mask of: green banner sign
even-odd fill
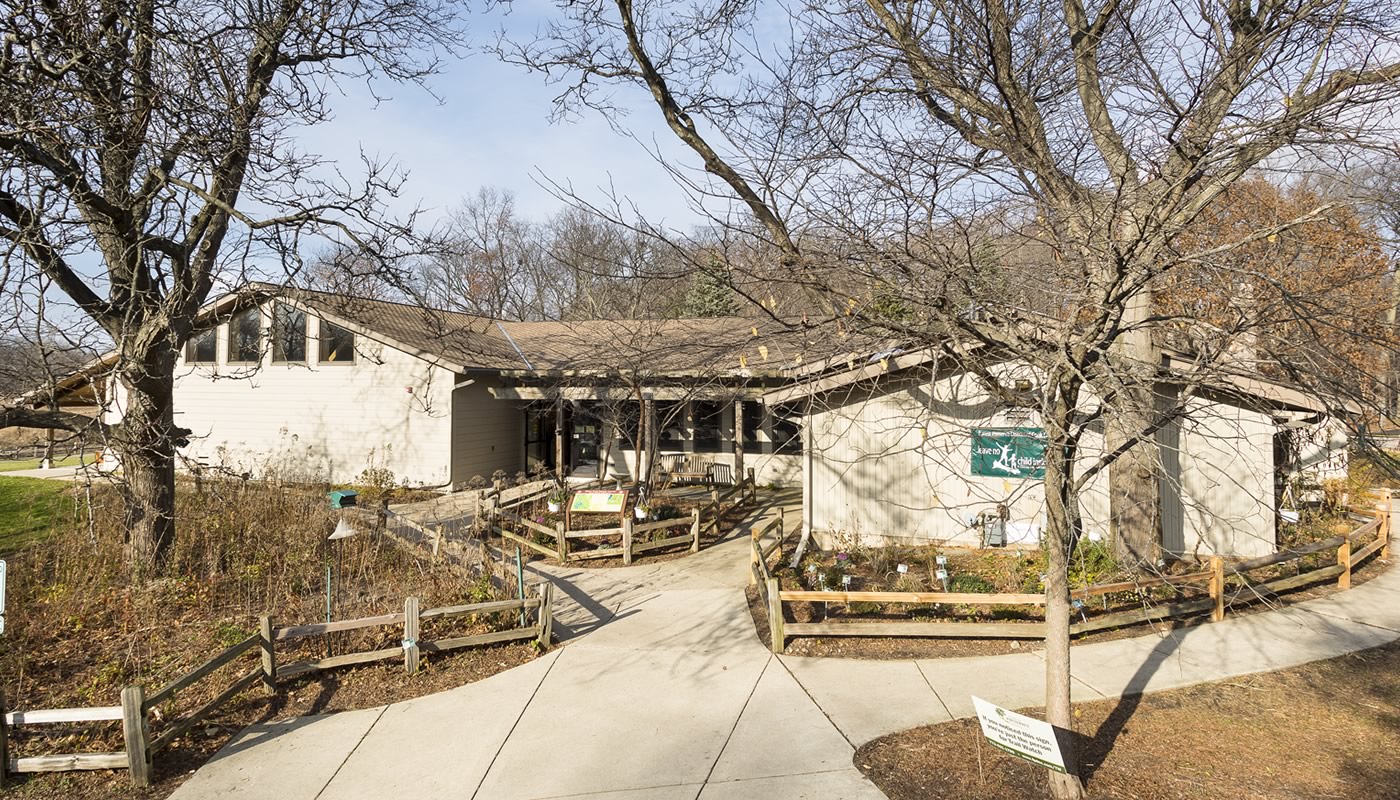
[[[1006,428],[1002,429],[976,428],[972,430],[971,447],[971,475],[1023,479],[1042,479],[1045,474],[1045,461],[1046,439],[1042,428]]]

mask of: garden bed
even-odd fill
[[[320,491],[279,489],[233,481],[205,483],[201,494],[182,481],[176,498],[181,530],[162,575],[134,584],[122,564],[119,501],[111,491],[95,488],[90,511],[80,489],[33,543],[10,557],[10,604],[0,663],[9,710],[116,705],[122,687],[138,683],[151,692],[258,630],[258,614],[269,612],[279,626],[325,620],[325,569],[332,560],[325,538],[338,520]],[[155,758],[155,787],[134,790],[126,770],[10,777],[14,796],[25,798],[163,798],[243,726],[274,719],[381,705],[461,685],[534,659],[538,648],[526,642],[423,655],[421,672],[409,677],[401,661],[329,671],[290,680],[272,697],[259,684],[234,698]],[[501,594],[491,581],[402,545],[360,524],[360,534],[341,542],[336,620],[401,611],[406,596],[420,596],[424,608],[495,599]],[[10,733],[11,756],[124,750],[119,722],[15,727]],[[151,732],[156,737],[175,718],[211,699],[229,680],[202,681],[179,693],[174,704],[154,707]],[[499,615],[423,621],[424,639],[483,633],[516,624]],[[335,653],[398,646],[402,631],[394,626],[333,634]],[[326,655],[320,638],[278,644],[279,664]]]
[[[729,499],[734,504],[723,508],[718,524],[714,524],[714,502],[710,496],[691,492],[654,497],[647,520],[632,519],[637,527],[674,519],[674,524],[637,533],[634,538],[632,565],[655,563],[677,559],[690,554],[693,541],[690,537],[697,510],[701,515],[699,548],[703,549],[722,541],[749,511],[741,502],[740,495]],[[576,536],[579,531],[619,529],[624,519],[619,513],[592,513],[574,512],[567,517],[570,525],[568,567],[609,568],[625,566],[621,555],[592,555],[619,549],[620,532],[612,532],[597,536]],[[565,522],[565,512],[549,512],[545,497],[509,509],[534,525],[553,530]],[[554,548],[555,538],[531,526],[507,522],[506,529],[546,548]],[[522,555],[528,560],[557,565],[559,559],[522,547]],[[488,538],[488,542],[510,553],[517,544],[495,536]],[[647,547],[666,539],[686,539],[658,549]],[[633,513],[631,503],[624,510],[629,516]]]
[[[799,655],[869,658],[949,657],[1007,653],[1041,646],[1044,557],[1039,550],[954,548],[930,545],[876,548],[853,546],[825,552],[809,552],[795,570],[787,566],[787,556],[768,570],[781,586],[784,624],[793,631],[782,652]],[[1150,625],[1156,628],[1189,626],[1209,619],[1212,609],[1207,564],[1178,560],[1150,576],[1134,577],[1115,564],[1105,544],[1082,541],[1071,563],[1071,588],[1091,587],[1075,599],[1074,621],[1084,628],[1077,641],[1093,641],[1140,635]],[[1337,591],[1337,582],[1323,577],[1306,585],[1259,592],[1242,587],[1226,566],[1225,610],[1230,614],[1251,613]],[[1359,521],[1341,516],[1311,516],[1284,531],[1285,546],[1296,551],[1356,529]],[[1250,587],[1336,564],[1335,546],[1281,563],[1255,568],[1248,573]],[[750,590],[750,605],[759,634],[771,647],[768,603],[762,594]],[[1352,571],[1352,584],[1363,582],[1383,569],[1374,556]],[[1138,621],[1148,609],[1171,609],[1173,618],[1151,622]],[[964,602],[938,602],[950,593],[968,599]],[[937,629],[936,637],[916,638],[931,625]],[[888,595],[871,595],[875,592],[904,594],[903,603]],[[810,591],[828,593],[809,601],[804,595]]]
[[[1284,670],[1132,698],[1075,705],[1078,755],[1087,773],[1087,800],[1184,800],[1310,798],[1396,798],[1400,792],[1392,755],[1400,749],[1400,730],[1393,713],[1400,704],[1400,642],[1378,648]],[[1046,796],[1046,771],[986,745],[974,718],[898,732],[863,745],[855,754],[854,764],[892,800],[925,800],[929,798],[977,798],[981,800],[1021,800]]]

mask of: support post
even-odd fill
[[[1339,589],[1349,589],[1351,586],[1351,544],[1349,538],[1345,538],[1338,548],[1337,557],[1337,563],[1344,569],[1338,577],[1337,585]]]
[[[749,502],[753,505],[757,505],[756,486],[756,477],[754,468],[749,468],[746,473],[748,488]]]
[[[555,532],[557,539],[557,544],[558,558],[561,564],[567,561],[568,555],[568,542],[566,534],[567,530],[563,522],[555,522]]]
[[[633,553],[633,519],[625,515],[622,522],[622,526],[621,542],[623,563],[627,565],[632,563]]]
[[[566,475],[565,450],[566,443],[565,434],[565,418],[564,401],[562,396],[556,399],[555,414],[555,441],[556,473],[560,481],[563,481]]]
[[[744,430],[744,401],[741,397],[735,399],[733,406],[734,420],[734,473],[736,481],[741,481],[745,473]]]
[[[779,579],[771,576],[767,581],[768,596],[769,604],[768,612],[772,642],[772,651],[776,654],[782,654],[785,648],[784,625]]]
[[[1218,622],[1223,620],[1225,615],[1224,598],[1225,593],[1224,578],[1224,562],[1222,557],[1218,555],[1211,555],[1210,560],[1211,577],[1209,586],[1210,596],[1214,602],[1211,617],[1211,622]]]
[[[653,471],[652,466],[659,443],[659,435],[655,400],[643,394],[641,413],[639,424],[642,429],[638,434],[642,445],[637,470],[640,485],[647,488],[647,497],[649,497]]]
[[[403,637],[404,661],[407,674],[415,675],[419,668],[419,652],[418,641],[420,630],[420,613],[419,598],[411,596],[405,599]]]
[[[148,787],[151,782],[151,759],[149,751],[149,734],[144,706],[145,699],[143,687],[137,685],[124,687],[121,695],[123,734],[131,782],[138,787]]]
[[[272,621],[270,615],[262,615],[259,619],[259,627],[262,673],[262,682],[269,691],[275,691],[276,685],[276,665]]]
[[[541,648],[546,648],[551,644],[553,612],[552,606],[553,594],[553,584],[548,581],[543,581],[538,586],[541,602],[538,615],[539,631],[537,642]]]
[[[698,553],[700,549],[701,515],[699,508],[692,511],[693,517],[691,528],[691,533],[692,541],[690,551],[692,553]]]

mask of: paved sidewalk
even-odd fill
[[[573,640],[532,663],[448,692],[374,709],[258,726],[245,730],[172,796],[177,800],[256,798],[295,800],[413,797],[512,800],[587,797],[596,800],[697,800],[884,797],[852,765],[855,747],[885,733],[970,715],[972,693],[1008,707],[1043,705],[1043,661],[1036,651],[992,657],[881,662],[772,656],[758,641],[740,589],[746,581],[747,541],[736,537],[698,555],[675,561],[614,570],[538,569],[560,585],[562,630]],[[1400,570],[1393,569],[1344,594],[1173,633],[1078,646],[1073,653],[1076,696],[1085,700],[1163,689],[1302,663],[1400,639]]]

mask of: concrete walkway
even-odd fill
[[[451,691],[380,708],[257,726],[243,732],[172,796],[178,800],[237,797],[294,800],[412,797],[505,800],[587,797],[599,800],[690,800],[884,797],[852,765],[855,747],[885,733],[970,715],[972,693],[1012,708],[1043,704],[1043,660],[1036,652],[989,657],[881,662],[772,656],[758,641],[740,589],[746,582],[747,542],[737,537],[685,560],[613,570],[541,569],[561,590],[560,619],[570,643],[526,665]],[[1074,649],[1075,693],[1079,700],[1108,698],[1290,666],[1400,639],[1400,570],[1391,570],[1345,594],[1183,631],[1081,646]]]

